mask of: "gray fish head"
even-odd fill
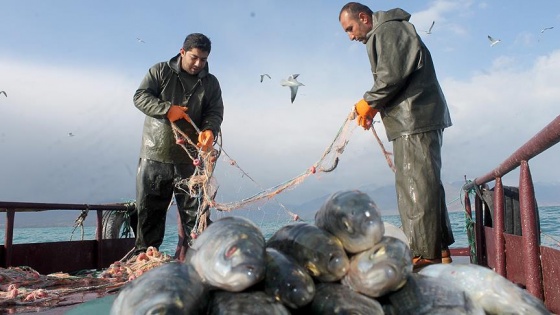
[[[214,260],[205,262],[214,270],[212,278],[218,283],[220,288],[233,292],[239,292],[263,279],[265,273],[264,246],[264,241],[250,239],[242,236],[241,239],[232,241],[222,245],[222,248],[216,248],[217,254]]]
[[[211,224],[196,240],[193,246],[195,253],[189,259],[201,277],[211,285],[232,292],[239,292],[263,279],[265,272],[265,239],[259,229],[251,223],[220,219]]]
[[[331,233],[340,239],[346,251],[350,253],[357,253],[370,248],[381,240],[385,232],[379,209],[370,197],[366,194],[358,190],[351,190],[349,191],[341,191],[334,194],[325,202],[315,216],[315,222],[317,226]]]
[[[289,277],[285,278],[283,283],[278,284],[276,298],[279,298],[282,303],[292,308],[296,309],[305,305],[312,301],[315,294],[315,286],[312,279],[304,269],[296,269]]]
[[[266,274],[264,282],[265,284],[265,291],[276,299],[291,308],[296,309],[305,305],[312,301],[315,294],[315,287],[313,279],[305,269],[290,257],[273,248],[266,248],[267,257]]]
[[[318,245],[316,252],[319,256],[311,259],[306,267],[312,273],[310,274],[320,281],[329,282],[340,280],[347,272],[349,267],[349,259],[339,239],[327,233],[324,233],[328,235],[328,239],[323,243]]]
[[[412,273],[411,255],[407,245],[398,239],[391,237],[384,237],[381,242],[377,244],[372,248],[356,255],[351,258],[348,274],[343,278],[342,282],[355,290],[371,297],[379,297],[389,292],[394,291],[402,287],[406,282],[407,277]]]
[[[341,278],[345,275],[348,270],[349,266],[349,261],[348,257],[345,252],[335,251],[331,251],[330,258],[328,264],[328,268],[329,272],[333,275],[333,278],[337,280]]]

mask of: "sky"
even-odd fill
[[[180,1],[176,0],[146,1],[1,0],[0,39],[0,87],[8,96],[0,95],[0,200],[9,201],[72,203],[110,203],[135,199],[135,179],[144,115],[135,108],[131,98],[150,66],[176,56],[186,35],[195,32],[205,33],[213,43],[208,65],[221,84],[225,109],[223,126],[223,149],[255,182],[250,181],[222,155],[214,175],[220,186],[217,199],[226,202],[241,200],[299,175],[315,163],[331,143],[352,107],[374,83],[363,43],[350,41],[338,22],[339,10],[347,1],[283,0]],[[447,100],[453,123],[444,133],[442,177],[445,183],[459,182],[487,174],[557,116],[560,103],[560,2],[556,0],[518,1],[453,1],[449,0],[413,1],[364,1],[374,11],[399,7],[412,14],[411,21],[431,52],[439,80]],[[340,190],[392,185],[394,177],[372,133],[355,127],[336,170],[308,177],[302,184],[277,196],[282,203],[299,204]],[[560,151],[557,145],[530,162],[533,179],[539,182],[559,183],[560,169],[556,165]],[[292,74],[299,74],[298,80],[303,83],[294,102],[290,103],[290,91],[279,82]],[[381,124],[375,124],[376,131],[389,152],[392,147]],[[517,172],[504,178],[504,183],[517,185]],[[502,40],[491,48],[487,35]],[[460,192],[447,192],[448,198],[455,198]],[[271,75],[261,83],[260,75],[264,73]],[[435,20],[431,35],[426,31]]]

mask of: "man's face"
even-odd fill
[[[181,59],[181,66],[183,70],[192,75],[196,75],[203,70],[206,64],[209,53],[201,50],[197,48],[193,48],[187,51],[182,48],[180,49]]]
[[[352,18],[348,11],[346,11],[341,14],[340,19],[341,26],[348,35],[350,40],[354,40],[359,41],[365,44],[367,41],[366,35],[372,28],[371,17],[364,13],[359,13],[358,19]]]

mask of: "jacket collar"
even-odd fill
[[[179,73],[183,72],[180,65],[181,63],[181,58],[180,53],[170,59],[168,63],[168,64],[173,71],[179,74]],[[201,71],[198,73],[197,77],[200,79],[208,75],[209,71],[209,67],[207,62],[205,68]]]
[[[372,14],[372,23],[373,25],[372,30],[365,36],[369,39],[379,26],[388,21],[394,21],[392,20],[401,21],[409,21],[411,16],[408,12],[404,10],[399,8],[395,8],[387,11],[377,11]]]

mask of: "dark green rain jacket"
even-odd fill
[[[180,62],[181,58],[179,54],[167,62],[160,62],[151,67],[135,93],[133,98],[135,106],[146,115],[144,123],[140,157],[165,163],[193,163],[181,146],[176,144],[170,122],[167,118],[167,113],[171,105],[179,105],[188,107],[187,113],[195,124],[201,130],[212,130],[215,137],[219,133],[223,117],[223,104],[220,85],[216,77],[208,72],[208,64],[196,77],[181,70]],[[197,144],[198,134],[192,125],[182,118],[174,123],[187,134],[193,143]]]
[[[374,80],[374,85],[371,90],[365,93],[364,98],[371,106],[379,110],[387,133],[387,137],[391,141],[401,136],[445,128],[452,125],[444,95],[438,82],[430,53],[417,33],[413,25],[409,22],[410,14],[400,8],[385,11],[373,12],[373,29],[367,34],[368,38],[366,45]]]

